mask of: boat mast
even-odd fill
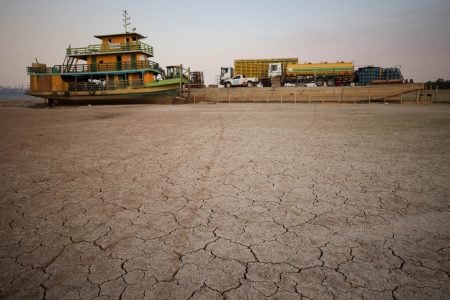
[[[128,33],[128,27],[130,24],[130,17],[128,15],[127,10],[124,10],[123,13],[123,20],[124,24],[123,25],[125,29],[125,33]]]

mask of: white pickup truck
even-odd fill
[[[246,78],[245,75],[237,75],[223,81],[223,85],[228,88],[238,86],[245,86],[252,87],[257,85],[259,81],[258,78],[254,77],[250,78]]]

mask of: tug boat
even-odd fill
[[[117,102],[134,103],[173,103],[177,96],[181,95],[183,86],[188,80],[182,65],[169,66],[166,73],[156,62],[150,60],[153,55],[153,47],[142,42],[146,37],[133,31],[115,34],[95,35],[102,43],[80,48],[73,48],[69,46],[66,50],[66,54],[63,64],[50,67],[37,61],[27,68],[27,72],[30,77],[30,89],[26,93],[32,96],[45,98],[50,107],[59,102],[66,103],[113,103]]]

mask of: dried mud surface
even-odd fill
[[[10,105],[0,106],[0,196],[0,297],[8,299],[319,299],[444,299],[450,295],[450,106],[364,105],[219,104],[209,105],[160,106],[156,105],[72,107],[35,109]]]

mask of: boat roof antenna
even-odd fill
[[[123,10],[123,23],[124,21],[123,25],[125,29],[125,33],[128,33],[128,27],[130,24],[130,16],[129,18],[127,10]]]

